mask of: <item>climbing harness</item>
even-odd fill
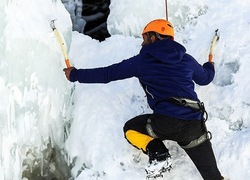
[[[151,120],[152,119],[148,118],[146,126],[146,128],[148,135],[154,138],[158,138],[156,134],[154,132],[151,125]]]
[[[201,144],[207,140],[213,139],[212,138],[212,134],[209,130],[208,132],[205,122],[207,121],[208,117],[208,115],[205,109],[204,103],[199,101],[192,100],[187,98],[173,97],[169,97],[171,98],[167,98],[161,101],[159,102],[161,102],[165,101],[170,102],[176,105],[181,106],[187,107],[193,110],[194,111],[201,111],[202,115],[201,126],[204,133],[198,138],[190,142],[189,144],[185,145],[181,145],[182,148],[186,149],[195,147]],[[150,117],[147,121],[146,128],[147,131],[150,136],[154,138],[157,138],[157,136],[154,132],[151,125],[151,120]],[[157,105],[159,103],[158,101]]]
[[[201,111],[202,115],[202,116],[201,124],[203,132],[205,133],[198,138],[192,141],[188,144],[184,146],[182,145],[181,147],[185,149],[192,148],[197,146],[201,144],[207,140],[208,140],[212,139],[212,135],[210,131],[208,131],[205,122],[207,121],[208,115],[205,109],[204,103],[199,101],[191,100],[191,99],[175,97],[170,97],[172,98],[168,98],[168,101],[181,106],[188,107],[195,111]]]

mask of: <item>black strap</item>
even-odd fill
[[[157,102],[154,106],[155,106],[162,102],[169,102],[174,104],[180,106],[188,107],[195,111],[199,111],[199,110],[203,112],[204,108],[204,104],[202,102],[189,99],[185,98],[175,97],[168,97],[170,98],[166,98]]]

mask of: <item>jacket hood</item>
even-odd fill
[[[165,39],[157,41],[157,42],[146,45],[143,46],[140,52],[140,53],[145,54],[147,54],[157,59],[162,62],[166,63],[171,64],[179,63],[182,59],[186,52],[186,49],[180,44],[174,41],[170,40],[163,40]]]

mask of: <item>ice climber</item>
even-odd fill
[[[210,133],[205,126],[205,122],[207,115],[204,105],[198,98],[194,88],[194,83],[202,86],[207,85],[213,80],[215,72],[213,61],[209,61],[201,65],[190,55],[186,53],[186,49],[180,44],[174,40],[174,32],[173,25],[168,21],[161,19],[156,19],[147,24],[142,33],[143,40],[141,49],[138,55],[109,66],[91,69],[77,69],[74,67],[63,69],[68,80],[72,82],[77,81],[81,83],[107,83],[118,80],[134,77],[138,78],[145,92],[149,106],[153,110],[153,114],[145,114],[137,116],[127,121],[124,127],[124,135],[128,142],[149,156],[149,162],[146,168],[147,177],[156,177],[161,176],[163,172],[170,170],[172,162],[170,154],[163,141],[168,140],[176,141],[185,151],[194,163],[204,180],[219,180],[223,179],[218,168],[210,140]]]

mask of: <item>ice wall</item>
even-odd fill
[[[107,21],[109,33],[113,35],[116,34],[122,34],[126,36],[130,36],[131,35],[137,37],[141,37],[142,28],[150,21],[156,19],[161,18],[166,19],[166,14],[168,15],[168,20],[174,24],[176,32],[179,28],[183,28],[186,24],[191,23],[195,23],[194,19],[203,14],[204,14],[207,8],[206,3],[203,1],[196,0],[191,2],[186,0],[184,1],[168,1],[168,9],[166,13],[166,7],[165,0],[157,0],[153,2],[151,0],[137,1],[136,2],[129,0],[114,0],[116,1],[111,1],[110,8],[111,11]]]
[[[73,26],[73,30],[82,33],[84,32],[84,27],[85,29],[86,22],[82,17],[82,6],[83,8],[82,0],[62,0],[62,2],[67,10],[70,14],[71,19]]]
[[[60,47],[50,26],[50,21],[57,18],[56,25],[64,36],[68,46],[70,46],[71,38],[71,21],[68,13],[60,0],[38,0],[34,1],[24,0],[13,0],[9,1],[0,1],[0,8],[0,90],[0,163],[0,179],[21,179],[22,175],[22,170],[29,172],[40,170],[40,174],[47,175],[43,167],[34,167],[34,164],[42,165],[41,159],[46,159],[46,153],[52,153],[44,151],[50,147],[50,150],[57,146],[60,151],[64,138],[64,131],[67,118],[68,109],[67,108],[70,103],[68,85],[63,76],[64,63]]]

